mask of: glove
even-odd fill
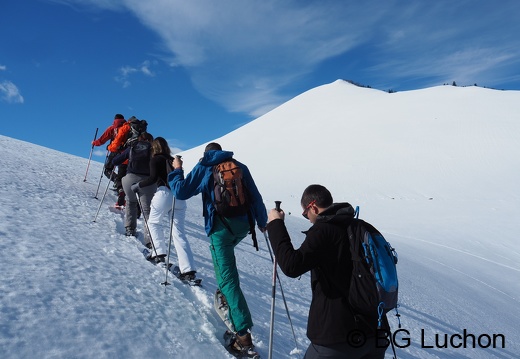
[[[131,190],[136,193],[138,193],[140,188],[139,185],[139,183],[136,183],[131,186]]]

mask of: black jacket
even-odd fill
[[[365,328],[360,328],[346,300],[352,271],[352,263],[347,232],[347,228],[354,216],[354,210],[350,204],[346,203],[334,204],[319,215],[316,222],[306,233],[306,238],[299,249],[294,249],[283,220],[272,220],[267,226],[270,241],[280,268],[288,277],[297,277],[311,270],[311,279],[312,299],[309,312],[307,335],[313,344],[325,346],[348,341],[349,332],[356,330],[362,330],[366,332]]]
[[[155,184],[159,187],[160,186],[165,186],[170,189],[167,179],[167,161],[171,162],[174,159],[170,156],[159,154],[152,157],[150,161],[150,172],[149,177],[139,182],[139,187],[144,187]]]

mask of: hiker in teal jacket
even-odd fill
[[[250,225],[247,215],[241,217],[225,218],[217,214],[213,204],[214,200],[213,183],[213,166],[233,157],[233,152],[223,151],[220,145],[216,143],[210,143],[206,147],[203,157],[188,175],[184,179],[184,172],[182,168],[182,160],[176,157],[173,162],[174,171],[168,174],[168,182],[175,198],[185,200],[202,192],[203,208],[203,214],[205,221],[205,229],[210,241],[210,249],[212,256],[218,287],[228,302],[230,319],[238,335],[235,345],[237,352],[253,346],[250,331],[253,324],[250,312],[240,286],[234,251],[234,247],[250,232]],[[267,216],[266,208],[247,166],[237,161],[242,170],[244,183],[250,195],[252,216],[261,231],[265,231]]]

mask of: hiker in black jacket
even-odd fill
[[[146,132],[144,132],[139,135],[138,141],[128,147],[121,153],[115,156],[112,163],[117,166],[128,160],[127,174],[122,178],[122,183],[126,197],[125,198],[126,203],[125,208],[125,222],[126,236],[136,236],[137,221],[140,201],[142,208],[142,214],[147,221],[150,213],[150,205],[157,188],[156,182],[144,187],[140,187],[137,183],[149,177],[150,173],[151,143],[153,140],[153,136]],[[144,244],[147,245],[151,242],[148,231],[144,230]]]
[[[358,315],[355,316],[348,304],[347,297],[352,271],[352,265],[347,232],[347,228],[354,217],[354,209],[349,203],[334,203],[330,192],[322,185],[311,185],[305,189],[301,199],[302,215],[313,224],[306,234],[306,238],[299,249],[294,248],[284,222],[284,212],[273,209],[269,212],[267,229],[272,247],[279,266],[286,276],[296,278],[309,271],[311,275],[312,300],[310,305],[307,329],[307,335],[311,342],[303,359],[329,358],[368,359],[383,359],[387,346],[376,344],[376,330]]]

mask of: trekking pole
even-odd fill
[[[165,276],[165,281],[161,284],[166,286],[171,284],[167,281],[168,275],[168,273],[170,265],[170,259],[171,247],[173,231],[174,219],[174,211],[175,207],[176,199],[173,195],[173,193],[170,188],[170,193],[171,193],[173,197],[171,211],[170,231],[169,236],[168,252],[167,257],[166,266],[167,270]],[[174,156],[180,159],[181,159],[182,156],[178,155]],[[166,187],[169,188],[169,186]]]
[[[288,307],[283,288],[281,281],[279,277],[278,272],[276,272],[276,277],[278,281],[278,283],[280,287],[280,293],[281,293],[285,308],[287,315],[291,328],[297,351],[299,352],[298,344],[295,333],[294,328]],[[271,259],[271,260],[274,264],[274,259],[273,255],[268,238],[266,233],[264,231],[264,235]],[[275,201],[277,211],[281,209],[280,208],[281,201]]]
[[[269,346],[269,350],[268,359],[272,358],[273,343],[274,325],[275,302],[276,296],[276,289],[277,267],[276,259],[273,255],[269,247],[269,243],[267,243],[270,252],[273,265],[272,288],[271,314],[270,323]],[[276,210],[280,212],[281,210],[280,206],[282,201],[275,201]],[[265,237],[267,241],[267,237],[264,232]]]
[[[153,253],[154,251],[157,257],[157,252],[151,234],[146,216],[146,215],[143,210],[142,204],[140,200],[140,197],[138,193],[136,193],[137,201],[141,211],[145,225],[146,231],[147,231],[150,238],[150,241],[152,245],[152,246]]]
[[[173,231],[174,217],[174,211],[176,199],[174,196],[172,202],[171,215],[170,228],[169,239],[168,252],[166,265],[167,269],[165,276],[165,281],[161,284],[166,286],[171,284],[167,281],[168,275],[168,271],[169,273],[171,247]]]
[[[103,196],[100,202],[100,204],[97,211],[94,219],[93,222],[96,222],[96,220],[102,205],[107,192],[111,181],[109,180]]]
[[[273,342],[274,328],[274,316],[275,308],[276,286],[276,281],[277,267],[276,258],[274,258],[273,263],[273,268],[272,287],[272,291],[271,312],[270,324],[269,343],[269,350],[268,359],[272,359]]]
[[[82,181],[86,182],[87,175],[89,168],[91,160],[92,155],[93,153],[94,145],[93,143],[90,152],[89,158],[86,171],[84,180]],[[96,140],[98,131],[98,128],[96,128],[94,139],[94,141]]]
[[[106,162],[107,160],[109,155],[109,151],[107,149],[107,151],[104,164],[102,169],[100,178],[96,192],[95,196],[94,197],[95,199],[99,199],[97,197],[99,190],[102,178],[103,178],[104,170],[105,172]],[[109,181],[110,183],[110,178]]]

